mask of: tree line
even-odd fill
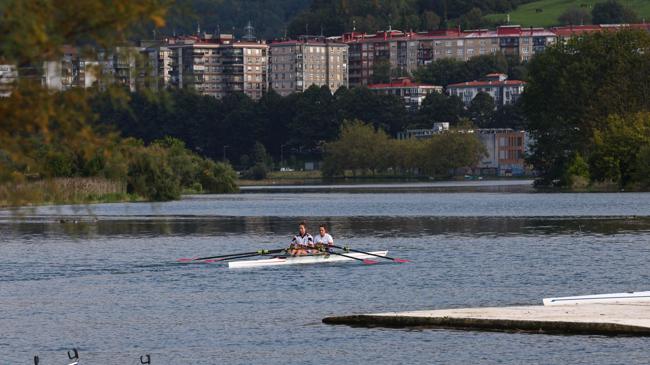
[[[402,98],[394,95],[379,95],[364,87],[350,89],[340,88],[333,94],[327,86],[312,86],[304,92],[283,97],[271,90],[256,102],[243,94],[233,94],[220,99],[200,95],[189,90],[142,91],[132,94],[128,103],[116,102],[109,93],[100,94],[92,101],[92,108],[99,116],[100,123],[114,127],[124,136],[133,137],[149,142],[168,136],[183,140],[189,149],[207,158],[230,161],[238,170],[246,171],[258,164],[270,169],[282,159],[297,166],[302,160],[321,160],[324,144],[337,140],[344,120],[360,120],[393,136],[408,128],[431,128],[434,122],[449,122],[453,126],[467,119],[479,127],[507,127],[522,128],[524,121],[519,104],[495,109],[493,97],[481,92],[468,108],[458,97],[435,93],[428,96],[419,110],[408,111]]]
[[[453,129],[448,132],[435,135],[428,139],[418,140],[399,140],[392,138],[385,132],[370,125],[357,120],[343,122],[341,129],[340,138],[325,145],[325,152],[322,169],[323,175],[329,177],[342,176],[349,172],[362,175],[391,174],[402,176],[407,175],[420,175],[438,177],[447,177],[453,174],[453,169],[475,166],[486,152],[484,147],[476,135],[472,133],[465,133],[468,126],[463,126],[459,129]]]

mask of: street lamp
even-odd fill
[[[227,145],[224,145],[223,148],[223,160],[225,163],[226,159],[226,149],[231,146]]]
[[[283,159],[283,148],[286,146],[288,146],[288,144],[281,144],[281,151],[280,166],[280,170],[282,170],[284,160]]]

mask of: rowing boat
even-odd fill
[[[267,259],[256,260],[234,261],[228,263],[229,268],[249,268],[269,266],[305,264],[328,263],[336,262],[355,261],[355,259],[338,255],[319,254],[315,255],[295,256],[280,256]],[[371,259],[375,257],[367,254],[352,252],[344,254],[347,256],[353,257],[357,259]],[[369,253],[381,256],[386,256],[389,251],[374,251]]]
[[[553,298],[544,298],[543,302],[545,306],[560,305],[591,304],[614,304],[619,303],[650,302],[650,291],[643,291],[641,292],[628,292],[622,293],[602,294],[578,296]]]

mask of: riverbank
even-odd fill
[[[374,175],[357,176],[350,174],[343,177],[327,178],[323,177],[321,171],[314,170],[312,171],[274,171],[268,173],[267,178],[259,180],[243,179],[239,179],[238,183],[240,187],[254,186],[295,185],[327,185],[354,184],[362,184],[371,185],[375,184],[404,183],[426,183],[434,182],[439,183],[469,181],[515,181],[530,180],[530,177],[498,177],[494,176],[488,177],[476,176],[472,175],[458,176],[443,180],[434,179],[424,176],[380,174]]]

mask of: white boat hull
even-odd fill
[[[328,255],[312,255],[289,257],[284,258],[276,257],[269,259],[238,261],[233,261],[228,263],[229,268],[250,268],[270,266],[305,264],[330,263],[334,262],[357,261],[351,258],[333,254]],[[361,259],[379,259],[375,256],[359,253],[351,252],[349,253],[345,253],[345,255]],[[381,256],[386,256],[389,251],[373,251],[369,253]]]
[[[578,296],[553,298],[544,298],[543,302],[545,306],[562,305],[591,304],[607,304],[626,303],[645,302],[650,303],[650,291],[644,291],[640,292],[630,292],[622,293],[602,294]]]

